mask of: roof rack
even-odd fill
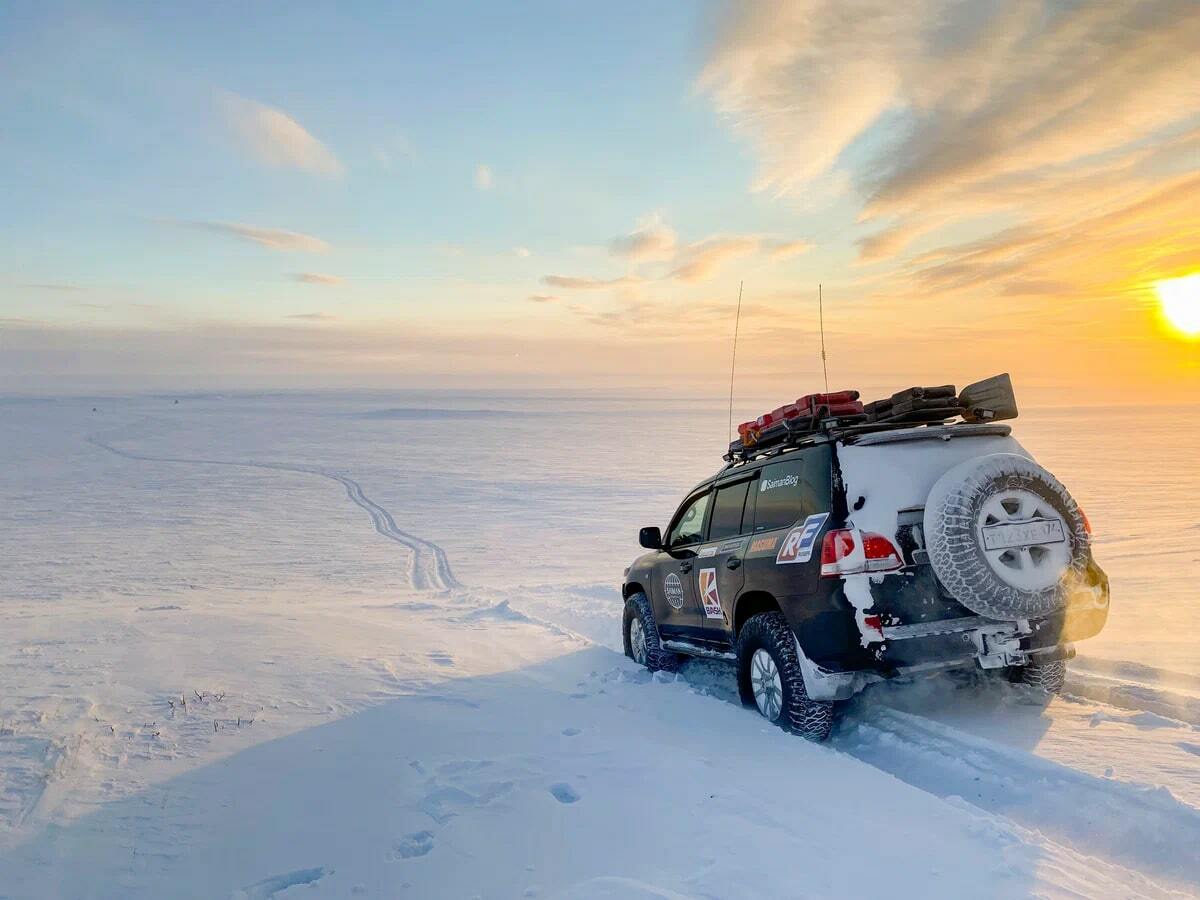
[[[968,386],[958,393],[953,385],[908,388],[884,399],[862,404],[856,391],[807,395],[792,403],[738,426],[739,439],[732,442],[723,457],[731,466],[778,453],[826,437],[844,437],[919,427],[987,423],[1016,417],[1018,413],[1009,375],[1005,373]]]

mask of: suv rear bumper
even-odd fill
[[[872,604],[857,617],[855,644],[861,636],[861,646],[823,649],[827,652],[815,654],[812,663],[819,672],[845,682],[857,675],[867,679],[889,677],[909,671],[978,664],[986,669],[1073,656],[1071,644],[1101,632],[1109,612],[1109,582],[1102,570],[1093,563],[1089,567],[1084,587],[1075,591],[1066,608],[1050,616],[1021,621],[1000,621],[976,615],[947,594],[928,566],[919,566],[869,581]],[[877,616],[878,630],[862,627],[865,619]],[[847,611],[852,608],[843,591],[838,591],[836,597]],[[807,635],[797,630],[803,644]],[[839,684],[839,696],[847,689]]]
[[[896,670],[948,665],[977,660],[982,667],[989,668],[1071,657],[1075,654],[1071,644],[1098,634],[1106,622],[1109,609],[1109,583],[1103,572],[1093,564],[1089,571],[1089,589],[1077,593],[1063,610],[1050,616],[1029,620],[1002,622],[979,616],[966,616],[949,619],[882,626],[883,641],[875,654],[882,675],[893,674]]]

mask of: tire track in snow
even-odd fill
[[[1081,671],[1078,667],[1068,668],[1066,690],[1068,694],[1128,711],[1149,713],[1200,728],[1200,696],[1187,690],[1195,691],[1195,680],[1183,674],[1160,672],[1150,667],[1127,663],[1117,663],[1103,667],[1093,664]]]
[[[442,592],[456,590],[462,587],[455,578],[443,549],[435,543],[417,537],[399,529],[389,511],[372,500],[364,493],[360,484],[347,476],[319,469],[313,469],[308,471],[340,482],[346,490],[349,499],[369,514],[377,532],[409,548],[411,552],[410,559],[410,581],[415,589]]]
[[[183,457],[163,457],[133,452],[116,447],[93,435],[85,439],[90,443],[115,455],[135,461],[218,466],[289,472],[319,476],[339,483],[353,503],[368,513],[375,529],[380,535],[401,545],[410,552],[407,576],[410,584],[415,590],[444,593],[461,589],[461,585],[454,576],[444,551],[436,544],[401,530],[388,510],[368,497],[358,482],[348,476],[316,466],[263,461],[237,461]]]

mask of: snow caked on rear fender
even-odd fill
[[[1013,620],[1050,615],[1064,608],[1072,591],[1085,582],[1091,543],[1080,510],[1068,491],[1055,477],[1032,460],[1016,454],[998,453],[970,459],[947,471],[932,487],[924,511],[924,531],[931,564],[939,580],[950,594],[969,609],[981,615],[1000,620]],[[1016,570],[1006,577],[1003,566],[992,565],[985,553],[982,522],[986,513],[985,504],[1008,491],[1029,497],[1048,506],[1062,519],[1066,551],[1061,565],[1051,572],[1052,583],[1030,587]]]

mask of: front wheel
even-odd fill
[[[649,600],[644,593],[636,592],[627,599],[623,616],[623,640],[625,655],[652,671],[675,671],[682,660],[679,655],[663,649]]]
[[[756,707],[763,717],[788,731],[818,742],[828,738],[833,724],[833,703],[826,701],[817,701],[809,698],[805,687],[794,636],[784,616],[779,611],[754,615],[745,623],[738,638],[737,657],[739,691],[744,705]]]

